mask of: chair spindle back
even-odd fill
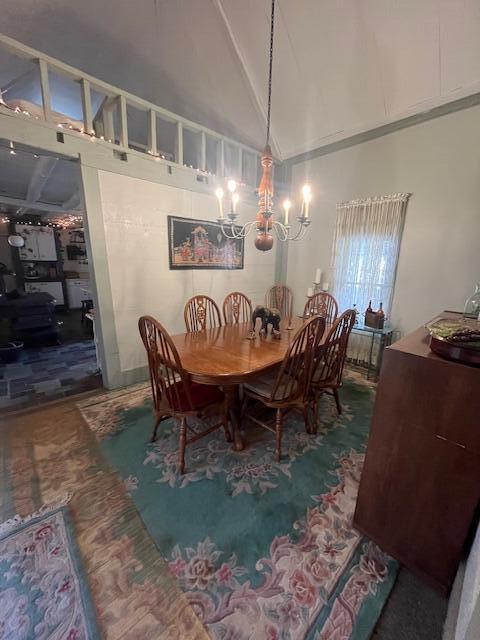
[[[289,320],[291,318],[293,309],[293,293],[291,289],[285,285],[276,284],[267,291],[265,298],[265,303],[266,307],[272,309],[272,308],[276,309],[280,312],[281,318]]]
[[[224,321],[226,325],[232,325],[247,322],[251,322],[252,316],[252,305],[250,299],[241,292],[233,292],[227,295],[223,303],[223,311]]]
[[[336,300],[332,295],[327,292],[318,292],[309,298],[304,308],[303,314],[305,318],[312,317],[310,316],[318,315],[326,319],[327,324],[333,324],[337,318],[338,312],[338,305]]]
[[[219,308],[213,299],[205,295],[197,295],[188,300],[184,308],[184,318],[187,332],[194,332],[221,326],[221,318]]]
[[[185,405],[185,398],[189,407],[193,407],[190,395],[189,377],[182,367],[180,359],[176,348],[167,331],[156,319],[150,316],[141,316],[138,321],[139,331],[147,353],[154,407],[157,412],[175,413],[175,407]]]
[[[296,333],[280,367],[276,380],[272,388],[271,401],[280,402],[287,401],[306,395],[312,373],[313,356],[319,349],[325,329],[325,319],[319,316],[315,316],[305,323]]]
[[[349,309],[344,312],[334,323],[330,330],[324,343],[317,351],[314,357],[313,369],[312,376],[316,384],[325,385],[329,383],[336,385],[340,384],[342,377],[349,337],[355,323],[356,313],[354,309]]]

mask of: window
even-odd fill
[[[391,196],[352,201],[337,205],[337,219],[332,258],[333,294],[337,300],[340,312],[355,306],[362,314],[371,300],[375,310],[381,301],[386,315],[390,315],[399,250],[405,215],[409,194],[396,194]]]

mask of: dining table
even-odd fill
[[[252,323],[248,322],[209,328],[201,331],[177,334],[170,336],[176,348],[184,370],[188,373],[193,382],[222,387],[228,399],[234,449],[240,452],[244,447],[241,435],[240,402],[239,387],[250,379],[279,365],[282,361],[298,330],[304,323],[303,318],[292,318],[289,323],[287,320],[281,322],[279,335],[275,336],[269,330],[265,336],[257,330],[252,338]]]

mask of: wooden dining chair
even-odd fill
[[[227,295],[223,303],[223,314],[225,325],[232,325],[247,322],[251,322],[252,318],[252,306],[251,301],[245,294],[238,292],[232,292]]]
[[[320,315],[326,319],[327,324],[333,324],[337,317],[338,313],[338,304],[335,298],[327,292],[321,291],[308,298],[304,308],[303,317],[308,318],[314,315]]]
[[[265,306],[268,308],[278,309],[282,319],[291,319],[293,308],[293,293],[291,289],[285,285],[275,284],[266,292],[265,299]]]
[[[307,391],[310,387],[310,380],[312,373],[313,355],[319,349],[325,328],[325,318],[316,316],[305,323],[298,331],[285,355],[282,363],[277,370],[260,375],[243,385],[244,398],[242,409],[242,415],[247,417],[257,424],[276,434],[276,459],[278,463],[281,458],[281,446],[284,411],[291,409],[299,409],[304,416],[306,430],[310,432]],[[268,407],[276,410],[275,428],[271,426],[252,415],[246,413],[248,404],[251,399],[258,401]]]
[[[188,373],[183,368],[176,347],[165,329],[157,320],[150,316],[141,316],[138,323],[140,334],[147,353],[155,417],[155,424],[151,440],[155,441],[159,424],[163,419],[172,418],[179,424],[179,445],[178,464],[179,472],[183,475],[185,468],[185,446],[196,441],[223,426],[228,443],[232,440],[228,424],[228,405],[225,395],[218,387],[200,384],[191,381]],[[201,431],[195,430],[188,424],[187,418],[194,418],[206,427]],[[213,425],[205,423],[205,419],[215,415],[221,415],[221,421]]]
[[[213,299],[205,295],[197,295],[188,300],[184,308],[184,318],[187,332],[203,331],[207,328],[212,328],[221,326],[221,318],[219,308]]]
[[[330,329],[323,344],[317,350],[313,358],[312,373],[308,393],[308,400],[312,407],[314,416],[317,416],[318,404],[321,395],[326,392],[334,396],[338,414],[342,414],[342,409],[338,391],[341,386],[344,366],[349,337],[355,323],[356,313],[354,309],[349,309],[339,316]]]

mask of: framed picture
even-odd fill
[[[173,216],[168,216],[169,259],[170,269],[243,269],[244,263],[244,239],[230,239],[225,237],[218,223]]]

